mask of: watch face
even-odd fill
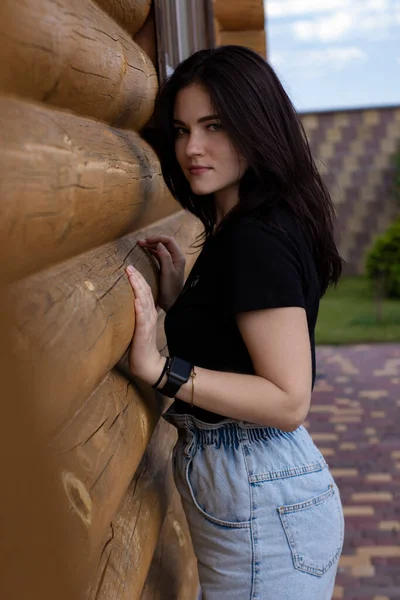
[[[170,367],[168,371],[168,378],[166,383],[161,392],[165,395],[169,397],[173,397],[177,392],[181,386],[189,380],[191,369],[192,371],[192,364],[184,360],[177,357],[172,357]]]
[[[185,382],[188,380],[192,366],[189,362],[184,360],[177,357],[174,357],[172,361],[170,372],[171,376],[175,377],[179,381]]]

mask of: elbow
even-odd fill
[[[299,428],[302,425],[303,421],[298,420],[296,421],[289,421],[284,423],[282,427],[280,427],[281,430],[288,433],[292,432]]]
[[[281,430],[287,432],[293,432],[304,423],[308,413],[311,399],[311,395],[309,392],[305,394],[288,394],[288,400],[282,421]]]

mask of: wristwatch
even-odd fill
[[[160,391],[164,395],[171,398],[174,398],[181,386],[188,381],[193,367],[193,364],[177,357],[171,357],[166,373],[167,375],[167,381]]]

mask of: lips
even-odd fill
[[[190,168],[189,169],[190,174],[195,175],[199,175],[204,173],[210,170],[210,168],[208,167],[202,166],[198,165],[200,166],[194,166]]]

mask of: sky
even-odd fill
[[[400,105],[400,0],[265,0],[268,60],[278,74],[297,110],[301,112],[346,108],[361,108],[375,106]]]

